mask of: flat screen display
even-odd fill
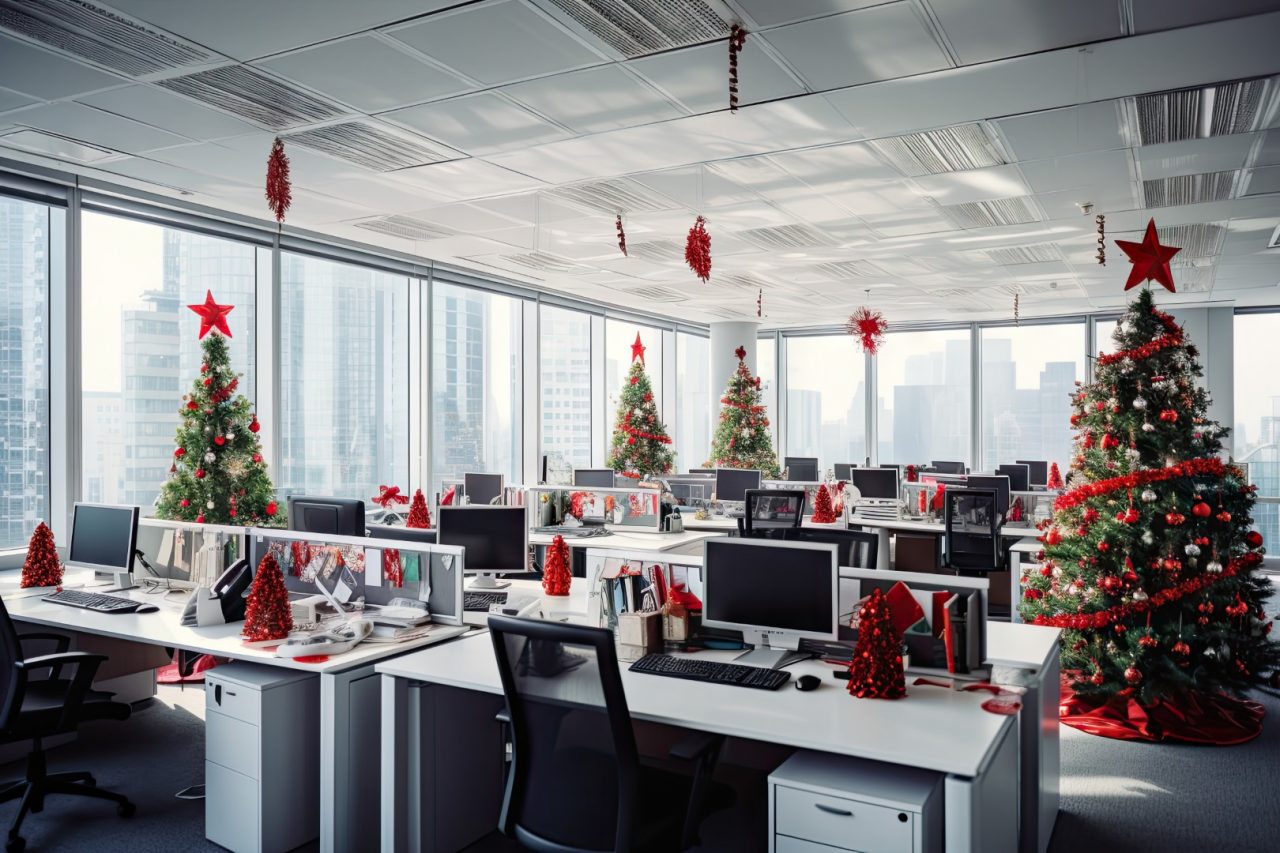
[[[720,501],[739,502],[745,501],[745,492],[749,489],[759,489],[761,484],[761,471],[749,469],[732,469],[722,468],[716,470],[715,491],[716,500]]]
[[[438,515],[438,544],[465,547],[464,568],[467,572],[507,573],[529,571],[526,511],[524,507],[476,507],[440,507]]]
[[[898,498],[898,472],[896,468],[856,468],[851,471],[851,482],[862,498],[867,498],[893,500]]]
[[[810,636],[834,637],[836,630],[836,545],[785,546],[724,538],[705,542],[704,581],[704,622],[757,627],[771,631]]]
[[[72,534],[68,562],[75,564],[128,570],[132,566],[139,510],[133,506],[109,506],[78,504],[74,507]]]

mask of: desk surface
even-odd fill
[[[987,661],[992,664],[1040,670],[1046,666],[1050,658],[1058,653],[1061,629],[1018,623],[987,621]]]
[[[625,533],[614,530],[613,535],[581,538],[565,537],[566,544],[573,548],[597,548],[658,551],[670,551],[687,545],[699,543],[720,534],[712,531],[700,530],[688,530],[678,533]],[[550,534],[531,533],[529,540],[531,545],[542,546],[550,545],[554,537]]]
[[[736,532],[738,528],[737,519],[723,516],[713,516],[709,518],[700,520],[694,517],[692,512],[686,514],[682,512],[682,521],[686,531]]]
[[[944,522],[905,518],[897,519],[870,518],[854,514],[849,520],[850,524],[871,528],[881,528],[900,531],[942,534],[946,532]],[[1001,529],[1001,535],[1006,538],[1021,538],[1037,536],[1039,532],[1034,527],[1021,524],[1006,524]]]
[[[1023,554],[1038,554],[1043,548],[1043,544],[1035,537],[1028,537],[1012,545],[1010,550]]]

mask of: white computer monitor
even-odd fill
[[[473,578],[468,590],[497,589],[507,587],[509,583],[496,580],[497,575],[530,572],[529,547],[529,527],[526,507],[476,506],[459,507],[447,506],[439,507],[437,522],[437,542],[441,545],[465,548],[464,571]]]
[[[738,658],[741,663],[777,668],[806,656],[797,653],[801,639],[836,640],[838,617],[838,572],[837,545],[721,537],[705,541],[703,553],[703,626],[743,632],[744,641],[757,647]]]
[[[117,585],[124,587],[132,586],[131,570],[137,545],[137,532],[140,510],[138,506],[75,503],[73,507],[72,532],[66,564],[75,567],[92,569],[97,572],[110,573],[117,576]]]

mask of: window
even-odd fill
[[[772,335],[758,338],[756,359],[757,375],[761,380],[762,400],[770,421],[770,431],[774,449],[778,449],[778,427],[776,357],[776,338]],[[723,393],[724,387],[716,388],[717,394]]]
[[[591,315],[543,304],[540,308],[540,341],[539,348],[541,432],[542,453],[547,455],[548,472],[559,472],[559,476],[549,478],[549,482],[571,482],[565,478],[572,468],[587,468],[591,466],[592,407],[591,400]]]
[[[186,307],[204,301],[208,290],[220,304],[235,305],[226,320],[231,331],[231,363],[242,375],[238,391],[253,401],[255,385],[254,360],[257,249],[252,245],[96,212],[85,212],[82,217],[83,246],[82,259],[82,493],[83,500],[141,505],[147,514],[169,473],[166,461],[172,456],[182,394],[198,376],[201,359],[198,317]]]
[[[645,367],[659,411],[659,416],[666,422],[666,417],[662,410],[662,376],[663,358],[662,331],[657,328],[608,318],[605,322],[605,391],[607,399],[607,419],[606,442],[611,441],[614,422],[622,385],[626,378],[632,362],[632,348],[638,333],[644,348]]]
[[[1113,319],[1109,320],[1099,320],[1095,322],[1095,349],[1103,353],[1108,353],[1116,351],[1116,346],[1111,338],[1119,321]],[[1096,357],[1098,352],[1093,352],[1091,356]]]
[[[876,359],[878,398],[877,402],[879,462],[889,464],[928,464],[931,460],[962,461],[968,463],[970,454],[970,332],[963,330],[950,330],[890,332]]]
[[[36,523],[49,518],[50,425],[49,396],[49,307],[53,252],[60,252],[65,214],[62,209],[0,196],[0,312],[0,484],[0,549],[24,547]]]
[[[811,456],[819,458],[820,471],[826,471],[838,463],[862,463],[866,453],[866,414],[865,357],[853,339],[845,335],[833,336],[791,336],[785,338],[787,375],[786,380],[787,411],[784,450],[786,456]]]
[[[709,338],[685,333],[676,333],[676,385],[677,389],[674,438],[679,470],[701,467],[709,455],[711,434],[711,396],[709,370]]]
[[[521,482],[521,433],[523,402],[521,366],[523,307],[521,300],[454,285],[438,283],[433,286],[431,415],[432,427],[432,489],[438,491],[443,479],[460,479],[465,472],[503,473],[508,483]]]
[[[1238,462],[1247,464],[1249,480],[1258,487],[1256,503],[1252,515],[1255,526],[1267,542],[1269,551],[1276,552],[1280,539],[1280,377],[1273,368],[1274,360],[1261,355],[1275,350],[1275,343],[1280,337],[1280,312],[1237,314],[1234,319],[1234,406],[1233,455]]]
[[[382,484],[409,485],[409,397],[408,312],[409,282],[407,277],[282,251],[280,291],[280,464],[275,472],[277,489],[283,493],[370,499]]]

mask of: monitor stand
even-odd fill
[[[735,663],[773,669],[778,669],[791,664],[814,657],[813,653],[799,651],[799,637],[775,637],[779,645],[770,645],[770,635],[757,636],[754,649],[747,651],[735,658]],[[744,642],[748,638],[744,633]]]
[[[504,589],[511,585],[509,581],[499,580],[494,574],[479,574],[472,579],[470,584],[466,587],[466,591],[488,591]]]
[[[113,573],[112,592],[125,591],[131,589],[138,588],[134,582],[133,575],[131,571],[126,570]]]

